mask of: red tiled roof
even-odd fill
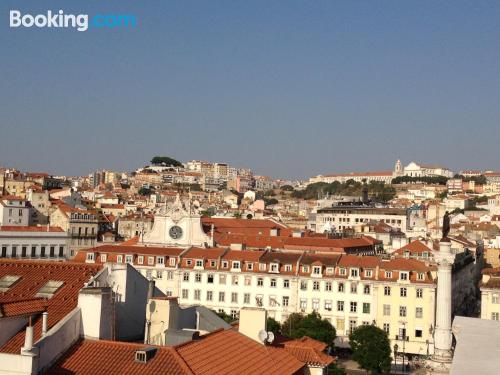
[[[104,374],[108,375],[137,374],[145,375],[168,374],[194,374],[182,359],[173,347],[156,347],[157,350],[154,356],[146,363],[140,363],[135,361],[135,352],[152,345],[108,341],[102,340],[97,341],[89,340],[80,340],[67,351],[47,373],[57,375],[63,375],[72,374],[85,375]]]
[[[429,247],[419,240],[415,240],[397,250],[393,253],[400,255],[404,255],[405,251],[409,251],[411,255],[420,255],[425,252],[426,252],[430,255],[433,251]]]
[[[42,312],[47,308],[47,302],[42,298],[34,298],[30,299],[26,299],[15,301],[0,303],[0,317],[11,317],[16,316],[29,315]]]
[[[10,303],[15,301],[32,300],[44,284],[50,280],[63,282],[63,284],[47,302],[48,324],[49,329],[57,323],[77,306],[78,294],[80,290],[89,279],[96,274],[103,267],[96,265],[81,264],[70,262],[26,261],[2,259],[0,263],[0,278],[7,275],[14,276],[22,276],[5,292],[0,292],[0,303]],[[23,329],[0,347],[0,352],[18,353],[24,343],[25,330]],[[41,337],[41,317],[37,316],[33,320],[35,341]]]
[[[257,375],[264,374],[294,374],[305,365],[283,349],[265,346],[233,330],[217,331],[204,336],[198,341],[193,341],[177,346],[176,349],[195,374],[216,374],[220,375],[227,374],[253,374]]]
[[[63,228],[51,226],[50,227],[44,226],[0,226],[0,231],[5,231],[26,232],[64,232]]]

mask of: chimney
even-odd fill
[[[24,345],[22,348],[21,352],[29,352],[33,349],[34,335],[34,328],[32,325],[32,318],[30,315],[29,320],[29,324],[26,328],[25,341]]]
[[[266,332],[267,313],[265,309],[259,308],[243,308],[240,310],[239,325],[239,332],[244,335],[248,337],[261,344],[264,344],[260,337],[261,332],[267,333]]]
[[[148,294],[148,300],[154,297],[155,283],[154,279],[150,279],[149,281]]]
[[[45,335],[47,333],[48,325],[48,314],[46,311],[42,313],[42,335]]]

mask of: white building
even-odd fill
[[[404,175],[412,177],[438,177],[440,176],[450,178],[454,177],[454,172],[445,167],[437,165],[433,165],[419,164],[415,162],[410,162],[404,169]]]
[[[41,226],[2,226],[0,229],[0,258],[7,258],[55,259],[67,259],[69,256],[70,235],[59,227]]]
[[[18,197],[12,196],[5,196],[0,198],[0,226],[12,226],[16,225],[21,226],[29,226],[29,219],[30,207],[28,202],[24,199]]]

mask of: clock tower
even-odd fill
[[[202,226],[201,217],[195,207],[192,207],[190,201],[182,202],[178,194],[175,201],[169,209],[164,205],[155,216],[152,230],[141,239],[144,244],[159,246],[184,247],[196,246],[197,247],[209,247],[213,246],[213,238],[204,232]]]

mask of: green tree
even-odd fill
[[[304,336],[308,336],[315,339],[323,342],[328,345],[332,345],[336,335],[335,329],[328,320],[322,318],[316,311],[305,316],[298,313],[292,313],[282,325],[282,330],[283,334],[288,335],[293,338],[299,338]]]
[[[138,192],[139,195],[144,195],[142,196],[151,195],[154,191],[154,189],[150,187],[141,187]]]
[[[391,360],[391,351],[389,339],[385,331],[373,325],[362,325],[355,329],[349,336],[350,345],[353,352],[352,358],[364,369],[371,372],[387,372],[390,370]]]
[[[211,310],[227,323],[231,323],[236,319],[234,319],[228,314],[223,311],[217,312],[219,311]]]
[[[286,191],[294,191],[294,188],[290,185],[283,185],[281,188],[281,190]]]
[[[272,331],[270,332],[276,333],[280,331],[281,330],[281,326],[280,323],[273,318],[268,316],[266,324],[267,328],[267,331]]]
[[[156,165],[160,165],[176,167],[181,167],[184,165],[183,164],[176,160],[172,158],[165,156],[154,156],[151,160],[151,164]]]

